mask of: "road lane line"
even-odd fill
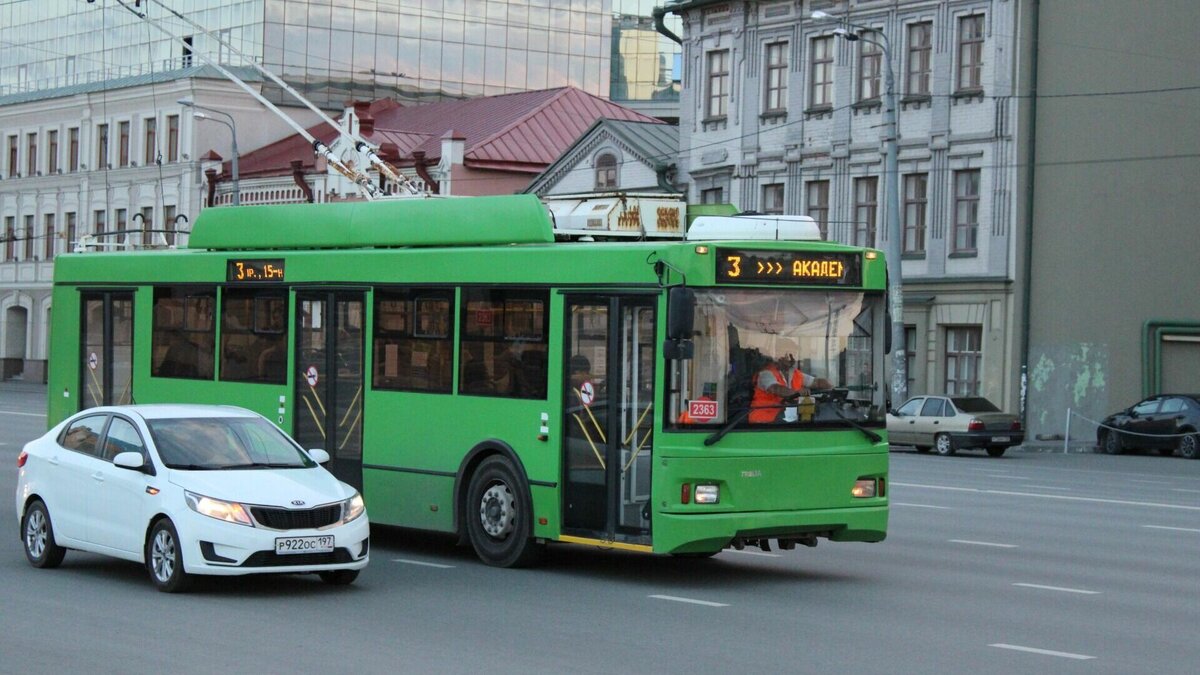
[[[991,547],[1004,548],[1017,548],[1018,546],[1013,544],[1009,544],[990,542],[977,541],[971,540],[952,539],[948,542]]]
[[[1143,527],[1153,529],[1158,529],[1176,531],[1195,532],[1200,533],[1200,529],[1196,528],[1170,527],[1170,526],[1143,525]]]
[[[1026,583],[1013,583],[1014,586],[1036,589],[1082,594],[1090,595],[1099,594],[1102,592],[1078,589]]]
[[[946,510],[951,510],[951,507],[934,505],[920,504],[913,503],[891,502],[891,506],[898,506],[918,508],[922,508]]]
[[[1078,660],[1091,660],[1096,658],[1095,656],[1050,650],[1044,649],[999,643],[994,643],[987,646],[998,648],[1024,652],[1042,655],[1073,659]]]
[[[1170,481],[1166,481],[1143,479],[1128,479],[1129,482],[1134,483],[1150,484],[1161,485],[1169,485],[1172,483]]]
[[[781,557],[779,554],[761,551],[740,550],[734,549],[729,549],[725,552],[747,555],[767,557],[772,557],[776,558]]]
[[[1028,485],[1024,487],[1036,489],[1060,490],[1063,491],[1070,491],[1070,488],[1065,488],[1056,486],[1038,485]]]
[[[650,595],[649,598],[686,603],[712,607],[725,607],[730,606],[727,604],[700,600],[673,596],[661,595]]]
[[[1005,496],[1018,496],[1095,503],[1138,506],[1194,511],[1200,511],[1200,506],[1193,506],[1185,505],[1110,499],[1022,492],[973,488],[904,483],[892,481],[891,486],[896,486],[937,490],[983,494],[991,494]]]
[[[1200,490],[1176,488],[1172,488],[1172,491],[1178,492],[1189,493],[1193,493],[1200,494]]]
[[[0,414],[7,415],[38,417],[44,418],[47,415],[40,413],[30,413],[13,411],[5,410],[0,410]]]
[[[394,559],[391,561],[395,562],[413,565],[437,568],[442,569],[452,569],[456,566],[434,563],[405,559]]]

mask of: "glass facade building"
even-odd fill
[[[161,0],[166,4],[282,77],[318,104],[339,108],[347,99],[395,98],[411,102],[490,95],[571,85],[586,92],[620,101],[678,100],[678,45],[655,32],[650,13],[656,0]],[[169,14],[157,0],[145,0],[136,8],[184,40],[172,39],[113,0],[11,0],[0,4],[0,96],[29,92],[202,65],[199,53],[225,64],[242,65],[244,61],[207,34]],[[668,16],[678,32],[679,18]],[[268,91],[270,98],[281,99],[281,93]]]

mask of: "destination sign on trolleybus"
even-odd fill
[[[284,281],[285,264],[283,259],[228,259],[227,264],[227,282],[268,281]]]
[[[721,283],[785,284],[801,284],[851,286],[861,285],[862,275],[861,255],[857,253],[840,252],[785,251],[733,249],[717,248],[716,282]]]

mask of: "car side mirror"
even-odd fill
[[[903,416],[898,410],[894,409],[890,409],[886,412],[891,415],[899,417]]]
[[[324,464],[330,461],[330,456],[326,450],[318,448],[307,450],[311,459],[315,461],[319,464]]]
[[[118,453],[113,459],[114,466],[120,467],[133,470],[142,470],[145,460],[141,453],[130,451]]]

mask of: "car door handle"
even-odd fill
[[[99,482],[104,482],[105,478],[103,472],[97,471],[91,477],[95,480]]]
[[[51,456],[47,459],[48,463],[54,466],[58,466],[60,462],[59,458],[55,455],[56,456]]]

